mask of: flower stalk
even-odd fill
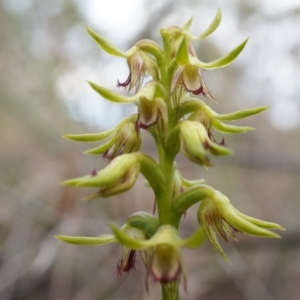
[[[222,13],[218,10],[214,19],[202,34],[192,35],[189,30],[192,20],[188,21],[182,28],[175,26],[161,29],[162,45],[150,40],[141,40],[126,52],[121,51],[105,38],[88,28],[88,32],[97,44],[108,54],[126,59],[130,73],[125,81],[117,81],[117,86],[136,92],[130,96],[121,95],[97,84],[89,82],[90,86],[103,98],[116,103],[123,104],[135,102],[137,106],[137,113],[122,120],[112,129],[102,133],[90,134],[69,134],[64,137],[75,141],[86,142],[104,141],[100,146],[86,151],[87,154],[102,154],[109,164],[100,171],[94,170],[90,175],[65,181],[61,184],[77,187],[94,187],[98,190],[86,199],[104,198],[123,193],[133,187],[139,174],[143,175],[154,193],[157,216],[144,212],[138,212],[129,217],[127,221],[120,229],[114,224],[110,225],[112,233],[93,237],[73,237],[62,235],[55,236],[66,243],[85,245],[100,245],[115,243],[122,245],[122,257],[117,264],[116,276],[120,277],[134,269],[139,252],[147,271],[146,286],[147,290],[154,283],[162,284],[162,300],[179,300],[179,284],[187,290],[187,273],[181,251],[181,247],[196,248],[200,247],[205,237],[224,258],[228,259],[218,241],[218,236],[228,242],[229,238],[236,240],[236,233],[240,232],[259,237],[276,238],[280,236],[271,230],[282,230],[281,225],[252,218],[238,211],[230,202],[226,196],[205,183],[204,179],[192,180],[185,179],[176,166],[176,156],[180,152],[190,161],[206,168],[211,167],[211,156],[231,155],[233,151],[226,145],[224,139],[217,141],[214,136],[214,130],[225,134],[244,133],[254,129],[250,127],[230,125],[225,123],[252,116],[264,111],[267,107],[252,108],[225,114],[220,114],[212,110],[205,101],[215,100],[204,81],[202,71],[224,67],[232,63],[239,55],[246,45],[247,39],[227,54],[211,62],[201,62],[192,43],[206,38],[216,30],[221,21]],[[197,214],[199,225],[187,239],[180,238],[179,228],[182,217],[190,207],[199,202]],[[141,130],[149,131],[157,147],[158,161],[139,151],[142,144]],[[149,82],[144,83],[145,77],[151,77]]]

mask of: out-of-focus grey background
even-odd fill
[[[114,89],[117,80],[125,80],[128,72],[125,60],[104,54],[87,35],[85,28],[86,24],[106,37],[123,50],[127,50],[141,38],[150,38],[159,42],[159,28],[174,25],[183,25],[192,15],[195,19],[190,31],[195,34],[206,28],[219,6],[223,12],[223,21],[220,27],[211,37],[195,46],[200,60],[210,61],[226,53],[246,38],[251,37],[247,46],[236,62],[224,69],[204,72],[206,83],[219,104],[209,103],[214,110],[221,113],[257,106],[271,106],[267,112],[238,123],[257,127],[256,132],[226,137],[226,142],[235,152],[235,156],[226,158],[213,158],[213,167],[207,170],[192,164],[182,157],[178,156],[178,165],[185,177],[192,179],[205,177],[208,183],[228,196],[236,208],[252,216],[279,223],[287,229],[280,240],[264,240],[241,235],[239,243],[233,242],[223,247],[233,264],[225,263],[206,241],[201,249],[183,251],[188,274],[188,294],[182,293],[182,299],[295,300],[300,298],[300,219],[300,158],[300,105],[299,101],[300,87],[300,5],[298,0],[278,1],[241,1],[145,0],[75,1],[1,0],[0,5],[0,188],[0,298],[4,300],[50,300],[159,299],[160,286],[150,284],[150,296],[145,291],[145,271],[139,257],[135,272],[118,280],[114,274],[122,252],[119,246],[88,247],[68,245],[54,239],[52,235],[61,234],[94,236],[110,232],[106,224],[112,220],[121,226],[128,216],[138,210],[151,212],[154,200],[151,191],[144,187],[144,181],[141,177],[132,190],[119,196],[90,202],[80,201],[90,191],[58,186],[58,181],[84,175],[94,168],[101,169],[105,164],[101,157],[81,155],[89,146],[62,139],[62,134],[96,132],[107,129],[135,110],[134,106],[121,106],[106,102],[90,89],[86,79]],[[181,228],[182,235],[187,236],[197,225],[196,214],[197,206],[189,210]],[[149,135],[144,134],[143,151],[155,156],[155,149]]]

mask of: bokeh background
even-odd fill
[[[115,276],[117,263],[121,256],[121,248],[115,244],[102,247],[88,247],[68,245],[54,239],[52,235],[61,234],[95,236],[102,233],[109,233],[108,222],[113,221],[121,226],[135,210],[152,211],[154,198],[151,191],[144,186],[144,181],[141,177],[133,189],[119,196],[90,202],[80,201],[90,191],[58,186],[61,180],[84,175],[105,165],[101,157],[81,155],[89,146],[62,139],[62,134],[96,132],[107,129],[135,110],[134,106],[120,106],[107,102],[89,88],[86,79],[115,89],[117,80],[126,80],[128,70],[125,61],[102,52],[86,33],[85,26],[89,26],[108,38],[121,49],[126,50],[141,38],[150,38],[159,42],[159,28],[174,25],[183,25],[192,15],[195,20],[190,30],[195,34],[200,33],[214,16],[218,6],[223,10],[223,21],[219,29],[205,41],[195,45],[199,57],[205,61],[213,60],[224,54],[249,36],[251,40],[236,62],[224,69],[204,72],[206,83],[219,104],[209,103],[219,113],[257,106],[271,106],[267,112],[238,123],[256,127],[256,131],[242,135],[226,136],[226,141],[236,153],[233,157],[213,159],[213,167],[208,170],[195,166],[182,157],[178,156],[178,166],[185,177],[192,179],[205,177],[208,183],[226,194],[237,208],[246,214],[279,223],[287,229],[280,240],[265,240],[241,236],[239,242],[223,246],[233,265],[224,262],[207,242],[198,250],[184,250],[184,258],[188,272],[188,294],[182,293],[182,299],[281,300],[295,300],[300,298],[300,158],[300,105],[299,101],[300,87],[300,4],[298,0],[277,1],[267,0],[238,1],[148,0],[84,0],[0,0],[0,185],[0,300],[50,300],[159,299],[160,287],[151,283],[150,296],[145,291],[145,271],[139,257],[135,272],[120,279]],[[194,207],[188,211],[180,229],[184,237],[197,226],[195,213],[198,208]],[[156,153],[149,135],[144,134],[143,150],[155,157]]]

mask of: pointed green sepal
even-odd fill
[[[106,52],[112,55],[126,58],[128,56],[123,52],[118,49],[110,42],[103,37],[98,34],[94,31],[88,27],[87,26],[87,30],[89,34],[100,47]]]
[[[117,94],[108,89],[107,89],[96,84],[91,82],[88,82],[93,89],[99,94],[106,99],[113,102],[118,103],[129,103],[133,102],[138,99],[138,96],[136,95],[132,97],[129,97]]]
[[[63,136],[63,137],[74,141],[85,142],[91,142],[98,141],[104,139],[110,135],[114,132],[114,128],[102,133],[86,134],[68,134]]]
[[[184,31],[188,31],[189,30],[193,20],[192,16],[182,27],[182,28]]]
[[[225,124],[215,119],[213,119],[212,122],[212,126],[218,131],[224,133],[243,133],[255,130],[253,127],[236,126],[232,125]]]
[[[242,110],[227,114],[217,114],[216,113],[215,118],[222,121],[232,121],[245,118],[254,115],[258,114],[268,109],[270,107],[256,107],[258,108],[254,108]]]
[[[195,57],[190,57],[190,63],[199,67],[203,69],[209,69],[222,68],[228,65],[234,61],[242,51],[247,43],[248,41],[248,39],[247,39],[238,46],[227,54],[216,60],[209,63],[205,63],[200,61]]]
[[[189,58],[188,47],[188,43],[187,38],[183,35],[180,42],[178,50],[176,54],[176,62],[180,65],[185,65],[189,64]]]
[[[265,221],[251,217],[241,213],[242,212],[238,212],[240,216],[241,216],[247,220],[248,221],[252,223],[257,226],[267,229],[271,229],[282,230],[284,231],[285,229],[281,226],[279,224]]]
[[[97,237],[84,237],[72,236],[58,235],[54,237],[56,238],[63,241],[67,243],[81,245],[102,245],[111,243],[116,241],[116,238],[112,235],[106,234],[108,235],[101,235]]]
[[[85,151],[84,154],[102,154],[106,152],[115,142],[116,141],[116,137],[114,136],[111,140],[107,142],[102,145],[92,149]]]
[[[115,126],[111,129],[101,133],[85,134],[69,134],[62,136],[65,138],[70,139],[75,141],[84,142],[92,142],[102,140],[106,138],[115,132],[120,128],[127,122],[132,121],[130,122],[135,122],[137,119],[137,115],[132,115],[132,116],[124,118]]]
[[[193,36],[193,39],[199,39],[197,40],[203,39],[207,37],[213,33],[219,26],[221,22],[222,18],[222,12],[220,8],[218,8],[217,12],[213,20],[206,30],[201,34],[197,36]]]

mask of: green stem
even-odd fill
[[[168,286],[164,284],[161,285],[162,293],[162,300],[179,300],[179,286],[178,282],[174,282],[173,284],[172,282],[172,292],[170,293],[169,289],[168,291]]]
[[[155,138],[158,151],[159,159],[159,165],[161,170],[164,175],[164,187],[162,192],[156,199],[158,213],[159,225],[170,224],[178,228],[179,224],[179,218],[173,212],[173,190],[174,170],[175,172],[174,164],[176,153],[174,153],[173,149],[169,149],[165,147],[166,138],[176,125],[177,123],[177,116],[172,104],[170,92],[172,79],[172,75],[176,65],[173,65],[170,70],[171,62],[171,45],[166,31],[162,28],[161,33],[163,41],[164,55],[164,59],[161,63],[160,67],[161,73],[161,82],[168,93],[168,95],[165,99],[168,107],[168,127],[163,144],[159,139]],[[162,292],[162,300],[179,300],[179,287],[178,282],[173,282],[170,284],[161,284]]]

